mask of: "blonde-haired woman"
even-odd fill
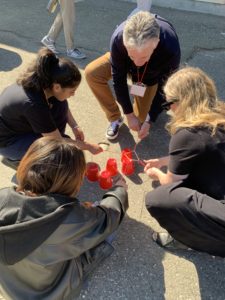
[[[32,144],[19,164],[17,175],[18,187],[1,189],[0,194],[1,201],[0,206],[0,272],[1,276],[0,293],[5,299],[52,299],[57,300],[72,299],[79,294],[83,280],[108,256],[112,253],[113,247],[106,240],[119,226],[128,207],[127,190],[126,183],[122,178],[116,182],[114,187],[104,194],[103,199],[98,206],[83,206],[76,197],[83,181],[86,166],[83,152],[74,145],[73,141],[68,141],[51,137],[44,137],[37,140]]]
[[[173,74],[166,83],[164,90],[167,101],[164,106],[173,112],[171,120],[167,125],[171,138],[169,149],[169,156],[146,161],[145,171],[151,178],[159,181],[161,186],[146,195],[146,207],[151,214],[167,232],[163,233],[153,233],[153,238],[159,245],[170,248],[183,248],[187,247],[219,256],[225,257],[225,137],[225,103],[218,100],[215,84],[204,72],[197,68],[187,67]],[[169,166],[166,174],[160,169],[164,166]]]

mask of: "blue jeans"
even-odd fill
[[[30,134],[19,135],[21,136],[16,137],[10,145],[0,148],[0,155],[12,160],[21,160],[24,155],[28,149],[31,144],[37,139],[41,137],[41,135],[33,133],[28,133]]]

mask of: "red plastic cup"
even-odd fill
[[[128,148],[124,148],[122,151],[121,156],[121,161],[122,163],[125,158],[127,160],[128,159],[132,160],[132,150]]]
[[[99,184],[102,189],[108,189],[112,187],[112,178],[109,171],[106,170],[102,171],[99,175]]]
[[[107,160],[106,169],[110,174],[112,176],[114,176],[118,174],[117,164],[116,159],[112,158],[110,158]]]
[[[128,176],[133,174],[134,172],[134,165],[133,161],[128,158],[124,158],[122,162],[122,172],[123,174]]]
[[[93,182],[98,181],[99,175],[99,171],[100,169],[98,164],[93,162],[89,162],[88,164],[87,162],[86,169],[86,176],[89,181]]]

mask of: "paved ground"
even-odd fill
[[[115,252],[90,279],[88,286],[82,293],[80,299],[126,299],[157,300],[164,299],[173,300],[182,299],[189,300],[206,299],[224,300],[225,268],[224,259],[214,258],[206,254],[185,252],[166,253],[151,241],[151,231],[161,229],[156,221],[149,216],[144,205],[144,197],[147,192],[152,189],[151,181],[142,173],[142,168],[136,165],[136,174],[128,178],[130,207],[115,244]],[[1,0],[0,21],[0,92],[6,86],[15,81],[18,75],[31,61],[40,46],[39,42],[46,33],[53,19],[45,10],[46,0],[33,1],[17,0]],[[216,16],[190,12],[186,12],[153,6],[152,11],[170,20],[174,25],[180,38],[182,53],[182,63],[200,67],[206,71],[213,77],[217,84],[220,96],[224,98],[225,60],[225,31],[224,18]],[[134,9],[136,4],[122,1],[104,0],[83,0],[76,4],[77,12],[76,35],[77,46],[87,54],[88,58],[78,64],[82,72],[87,63],[108,50],[110,36],[116,26]],[[105,140],[104,135],[107,122],[96,101],[87,86],[84,79],[75,97],[70,99],[70,104],[75,117],[85,132],[87,140],[98,142]],[[164,129],[167,116],[163,114],[152,128],[150,136],[138,146],[137,151],[142,158],[154,157],[166,154],[169,138]],[[97,161],[104,169],[107,157],[116,157],[119,162],[120,150],[126,146],[133,147],[137,137],[129,132],[128,127],[124,125],[118,140],[110,146],[110,153],[106,152],[94,157],[86,152],[87,161]],[[92,200],[101,197],[102,193],[97,184],[92,184],[85,182],[80,193],[80,197],[86,200]],[[0,164],[0,187],[12,185],[14,171]],[[61,35],[57,44],[61,51],[65,51],[63,35]]]

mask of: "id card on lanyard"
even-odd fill
[[[144,84],[140,83],[133,83],[130,89],[130,93],[131,95],[136,96],[143,97],[145,93],[146,89],[146,86]]]
[[[130,94],[134,96],[144,97],[144,96],[146,89],[146,85],[142,83],[143,78],[145,74],[148,63],[148,61],[145,66],[145,68],[141,78],[139,78],[139,68],[137,68],[137,72],[138,82],[132,84],[130,90]]]

